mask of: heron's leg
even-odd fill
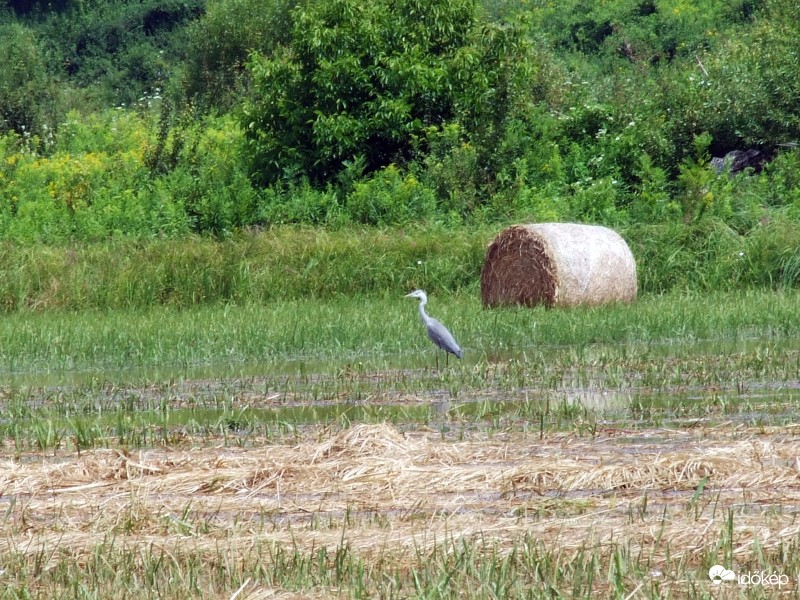
[[[439,355],[438,348],[435,353],[436,365],[437,372],[439,369],[439,363],[438,359]]]
[[[446,368],[449,368],[449,353],[447,352],[445,352],[446,364]]]

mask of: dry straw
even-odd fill
[[[35,557],[43,551],[54,562],[68,553],[80,562],[112,538],[121,549],[154,548],[214,557],[223,547],[233,560],[267,544],[311,552],[323,546],[333,551],[343,543],[367,562],[393,558],[402,564],[448,539],[481,540],[491,548],[510,551],[527,534],[569,557],[590,548],[603,548],[617,542],[660,561],[682,556],[693,562],[717,546],[726,527],[728,510],[738,506],[731,552],[743,563],[758,549],[777,548],[800,535],[795,513],[773,508],[800,504],[800,481],[796,438],[783,428],[752,430],[713,428],[692,433],[640,430],[633,439],[624,434],[579,439],[565,433],[541,438],[520,434],[467,436],[464,441],[444,441],[439,432],[399,432],[393,426],[360,424],[338,432],[313,433],[290,444],[268,444],[252,448],[152,449],[130,454],[115,450],[97,450],[52,460],[0,461],[0,490],[14,499],[0,528],[0,553]],[[703,502],[692,508],[693,499],[703,485]],[[257,593],[248,587],[241,595]]]
[[[626,242],[613,230],[599,226],[565,223],[544,223],[512,226],[501,232],[488,247],[481,275],[482,303],[487,307],[518,304],[529,306],[541,304],[549,306],[597,305],[612,302],[630,302],[636,299],[637,291],[636,262]]]

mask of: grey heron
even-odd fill
[[[427,302],[427,295],[423,290],[418,289],[405,296],[420,299],[419,308],[420,315],[426,327],[428,336],[434,345],[446,352],[445,356],[447,361],[447,353],[451,353],[460,359],[463,355],[463,352],[448,329],[439,321],[427,315],[425,311],[425,306]],[[438,370],[438,352],[437,350],[436,361]]]

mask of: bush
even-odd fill
[[[683,215],[680,204],[672,199],[668,175],[665,170],[655,165],[649,155],[641,154],[639,158],[639,167],[635,174],[638,181],[632,195],[632,200],[629,206],[629,212],[633,222],[656,223],[676,220]]]
[[[627,221],[627,215],[625,211],[618,209],[619,181],[610,177],[605,177],[597,180],[586,180],[572,185],[572,195],[570,199],[571,219],[576,221],[611,225],[617,225]]]
[[[710,91],[709,112],[717,118],[719,128],[749,144],[759,144],[800,140],[800,105],[797,100],[800,94],[800,23],[797,18],[797,3],[793,0],[771,0],[766,2],[754,25],[743,34],[731,39],[719,53],[715,54],[708,67],[712,87]]]
[[[434,216],[436,208],[435,196],[431,190],[426,188],[411,174],[403,175],[396,166],[391,165],[374,174],[369,180],[356,183],[352,192],[347,196],[346,205],[347,211],[354,222],[373,225],[406,224],[412,222],[425,222]]]
[[[796,151],[785,151],[800,139],[800,56],[796,0],[701,0],[615,0],[611,2],[490,0],[479,13],[474,0],[436,1],[257,0],[82,1],[58,0],[19,18],[9,10],[1,14],[0,132],[0,236],[31,243],[205,233],[227,237],[237,229],[277,223],[308,223],[337,227],[353,222],[383,225],[423,220],[444,224],[503,222],[510,220],[582,220],[626,227],[631,223],[677,224],[694,231],[720,224],[737,236],[754,237],[775,220],[800,221],[800,160]],[[775,159],[759,173],[720,175],[708,168],[709,156],[756,146]],[[175,94],[176,73],[183,75],[190,102]],[[242,112],[225,114],[244,93],[249,97]],[[223,116],[204,117],[197,104],[218,109]],[[691,249],[708,251],[690,238]],[[63,119],[65,106],[76,107]],[[257,51],[246,68],[248,52]]]
[[[129,153],[108,154],[102,151],[70,154],[59,152],[49,157],[15,156],[11,160],[17,160],[13,175],[4,192],[12,201],[6,207],[2,237],[22,242],[60,243],[69,240],[98,240],[117,235],[150,235],[162,228],[153,206],[148,206],[151,196],[143,193],[140,184],[142,166],[139,158]]]
[[[73,110],[66,114],[66,119],[59,124],[51,149],[55,153],[80,154],[90,152],[102,152],[112,155],[121,154],[141,162],[145,149],[150,143],[152,125],[148,117],[130,111],[116,110],[97,111],[86,115]]]
[[[184,41],[180,31],[202,13],[204,0],[181,0],[129,2],[125,0],[116,0],[109,2],[87,2],[82,9],[49,16],[39,28],[48,38],[53,55],[59,57],[58,63],[64,69],[63,76],[82,90],[76,102],[96,102],[100,109],[112,106],[131,106],[151,95],[162,93],[170,87],[174,69],[184,52]]]
[[[431,128],[427,133],[425,141],[429,151],[423,160],[420,175],[423,184],[434,192],[440,212],[457,215],[461,218],[468,217],[482,202],[482,188],[485,181],[485,174],[480,171],[478,149],[468,141],[466,134],[458,124],[452,123],[440,128]]]
[[[505,223],[512,222],[532,223],[543,222],[552,222],[574,220],[570,204],[570,191],[556,181],[551,184],[534,188],[523,186],[509,187],[492,196],[491,203],[482,211],[472,217],[477,220],[483,217],[485,221]]]
[[[41,154],[30,148],[20,136],[0,137],[0,196],[9,200],[0,205],[0,237],[26,243],[62,243],[72,240],[96,240],[121,236],[147,237],[157,235],[179,235],[189,232],[187,213],[181,197],[172,194],[160,179],[151,180],[143,161],[144,150],[148,142],[148,122],[135,114],[121,111],[109,111],[84,120],[73,112],[53,140],[52,154]]]
[[[511,156],[521,156],[547,130],[548,114],[539,107],[551,99],[554,78],[560,78],[562,74],[554,66],[550,54],[535,47],[534,40],[526,32],[527,24],[523,18],[504,24],[479,24],[473,28],[470,43],[458,49],[455,55],[452,77],[457,88],[455,117],[468,135],[469,139],[481,152],[480,164],[493,174],[498,173]]]
[[[33,12],[42,12],[52,10],[61,11],[76,4],[79,6],[82,4],[81,0],[74,1],[70,0],[9,0],[5,3],[18,15],[28,15]]]
[[[800,149],[792,149],[792,150],[780,152],[772,162],[766,166],[764,179],[768,182],[768,193],[764,193],[764,200],[768,205],[777,207],[784,206],[792,206],[796,210],[800,210]],[[796,217],[800,217],[800,212],[795,212]]]
[[[696,53],[714,46],[718,39],[725,39],[730,30],[751,18],[754,4],[753,0],[705,0],[701,2],[687,2],[683,0],[618,0],[614,2],[593,2],[585,0],[570,0],[560,3],[539,3],[533,10],[536,24],[561,48],[607,59],[614,57],[637,63],[652,64],[671,61],[676,58],[693,57]]]
[[[237,229],[255,224],[258,220],[258,196],[251,184],[245,167],[246,161],[243,155],[243,135],[235,120],[229,117],[209,117],[192,124],[178,123],[172,133],[172,147],[160,149],[167,155],[159,160],[152,159],[150,163],[168,196],[180,200],[194,231],[208,233],[219,236],[225,236]]]
[[[288,223],[319,225],[338,225],[347,221],[346,215],[341,209],[337,194],[332,188],[318,189],[313,187],[306,181],[282,185],[275,185],[265,189],[262,193],[258,222],[269,225],[290,224]]]

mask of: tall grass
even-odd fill
[[[67,552],[57,555],[8,556],[10,576],[7,581],[6,598],[29,597],[38,589],[44,597],[104,598],[114,596],[135,599],[152,598],[156,589],[160,598],[229,598],[239,590],[257,597],[271,597],[275,592],[288,598],[418,598],[453,599],[508,598],[545,599],[557,597],[586,598],[714,598],[707,575],[708,565],[724,562],[720,557],[733,550],[733,542],[722,540],[718,552],[704,552],[690,564],[685,558],[670,558],[670,543],[663,544],[667,558],[654,557],[616,541],[605,547],[586,547],[576,554],[548,547],[547,542],[520,535],[509,548],[498,549],[480,540],[443,540],[428,551],[419,550],[413,559],[402,562],[380,555],[366,559],[347,543],[337,548],[319,548],[310,552],[266,541],[259,543],[242,556],[223,539],[214,553],[194,551],[184,542],[161,548],[153,545],[130,548],[110,535],[79,561]],[[765,552],[752,570],[793,574],[798,566],[796,546],[787,544],[779,549]],[[773,597],[771,588],[761,588],[735,597]],[[791,589],[783,591],[793,597]]]
[[[64,247],[20,246],[8,242],[0,244],[0,311],[11,312],[20,310],[140,308],[157,305],[184,307],[219,302],[261,302],[360,295],[395,295],[420,286],[431,292],[476,292],[486,246],[502,227],[488,225],[454,228],[429,225],[403,229],[347,228],[336,230],[289,227],[243,233],[222,241],[206,237],[146,241],[122,240],[93,244],[76,244]],[[681,225],[637,226],[622,231],[638,260],[640,292],[661,293],[672,290],[706,290],[751,287],[795,287],[800,279],[800,224],[781,217],[742,236],[717,221],[690,227]]]
[[[7,312],[29,307],[36,310],[137,307],[165,304],[182,307],[223,300],[228,301],[254,300],[263,302],[281,299],[375,293],[419,287],[453,290],[474,286],[484,247],[492,235],[485,229],[453,232],[435,228],[411,230],[350,229],[338,231],[304,228],[281,228],[259,233],[246,233],[221,242],[205,237],[142,242],[124,241],[66,247],[21,247],[6,243],[0,246],[0,304]]]

